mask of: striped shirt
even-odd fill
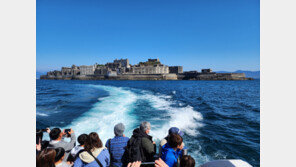
[[[116,136],[112,139],[107,140],[106,144],[104,145],[108,148],[110,155],[111,159],[111,163],[110,166],[113,167],[120,167],[122,166],[122,162],[121,159],[124,153],[124,146],[125,148],[129,139],[128,137],[118,136]]]

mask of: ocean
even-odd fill
[[[197,164],[200,165],[211,160],[222,159],[241,159],[249,163],[254,166],[260,166],[260,80],[240,81],[113,81],[109,80],[103,81],[54,80],[36,80],[36,124],[37,128],[55,127],[66,128],[72,128],[77,135],[84,133],[97,132],[104,143],[110,138],[114,136],[113,129],[115,124],[121,122],[126,126],[125,135],[130,137],[134,128],[137,128],[142,121],[149,121],[152,127],[150,134],[157,143],[166,136],[169,128],[175,126],[181,129],[185,134],[183,137],[185,145],[189,148],[188,153],[195,158]]]

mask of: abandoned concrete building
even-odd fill
[[[58,71],[57,70],[48,72],[47,73],[48,76],[52,75],[55,76],[62,76],[62,75],[61,71]]]
[[[154,66],[150,65],[152,66],[132,66],[129,71],[129,72],[126,73],[130,74],[165,74],[169,73],[169,67],[164,65],[152,65]]]
[[[172,73],[179,74],[183,73],[183,67],[181,66],[170,66],[169,69],[169,73]]]
[[[139,64],[132,66],[125,72],[128,74],[168,74],[169,72],[169,67],[160,63],[159,59],[148,59],[148,61],[144,62],[140,62]]]
[[[129,68],[130,67],[129,60],[127,59],[118,59],[120,60],[116,59],[112,62],[115,63],[116,63],[120,64],[120,68],[121,67]]]
[[[204,73],[212,73],[213,72],[212,69],[202,69],[201,72]]]
[[[108,70],[109,69],[105,66],[99,65],[98,64],[94,72],[94,75],[106,75]]]
[[[88,66],[84,65],[83,66],[79,66],[80,70],[80,75],[94,75],[95,67],[95,65]]]

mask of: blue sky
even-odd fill
[[[182,65],[185,70],[199,70],[205,68],[211,68],[215,71],[256,70],[260,70],[260,0],[188,0],[184,1],[178,0],[37,0],[36,9],[36,20],[37,24],[36,31],[36,67],[37,71],[59,70],[62,66],[81,65],[90,65],[96,63],[104,64],[112,61],[116,58],[128,58],[131,64],[135,64],[141,61],[145,61],[149,58],[159,58],[162,63],[168,65]]]

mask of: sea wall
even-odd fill
[[[120,75],[115,76],[101,75],[86,75],[68,76],[64,76],[44,75],[40,77],[40,79],[59,80],[176,80],[178,79],[176,74],[122,74]]]
[[[246,78],[245,74],[243,73],[190,73],[188,74],[122,74],[111,76],[113,75],[62,75],[64,76],[58,75],[44,75],[40,77],[40,79],[59,80],[249,80],[253,78]]]
[[[121,74],[123,75],[111,76],[106,76],[106,79],[111,80],[177,80],[177,75],[175,74]]]
[[[197,75],[195,79],[194,77],[193,79],[200,80],[248,80],[248,78],[246,78],[244,73],[212,73],[206,74],[200,73],[202,74]]]

